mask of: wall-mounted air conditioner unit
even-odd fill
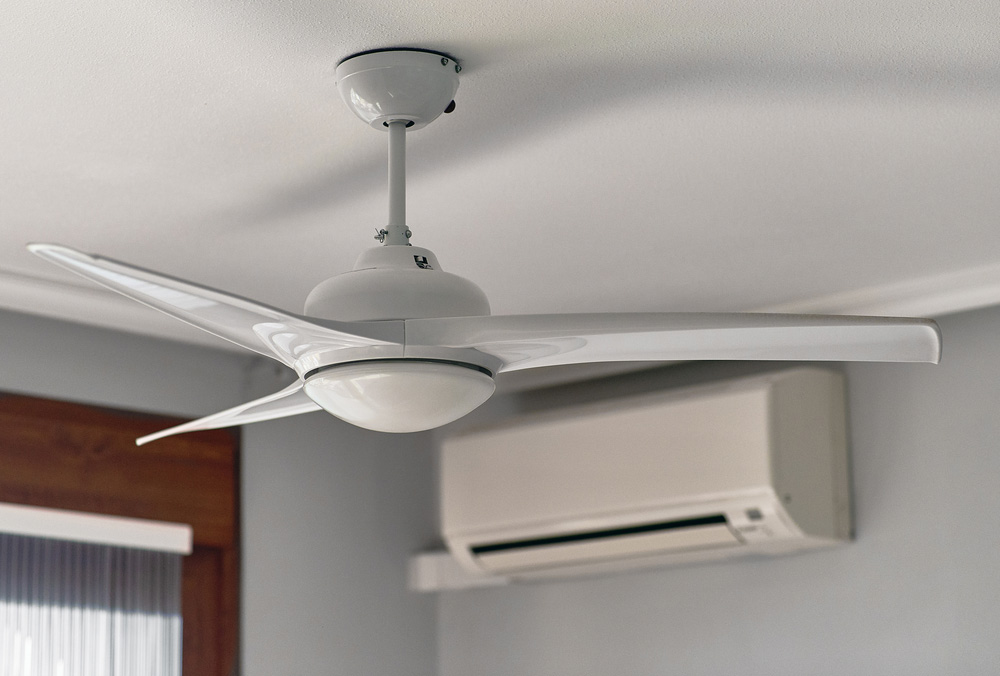
[[[721,559],[751,554],[778,554],[836,544],[851,538],[843,376],[815,368],[801,368],[714,385],[650,395],[526,417],[443,441],[441,463],[442,531],[453,557],[468,571],[512,578],[533,578],[613,571],[640,567]]]

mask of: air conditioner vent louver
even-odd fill
[[[578,563],[591,562],[639,555],[644,556],[654,552],[675,552],[707,547],[740,545],[741,541],[728,525],[724,514],[684,519],[523,540],[471,546],[469,550],[485,569],[500,568],[506,572],[544,567],[553,561],[563,561],[570,558]]]
[[[569,543],[605,539],[614,539],[627,536],[657,532],[682,530],[709,525],[726,524],[726,519],[724,515],[719,514],[711,516],[677,520],[612,529],[575,533],[563,535],[508,542],[471,546],[470,550],[475,554],[479,555],[501,551],[527,549]]]

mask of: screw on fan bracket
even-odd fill
[[[384,244],[387,236],[389,235],[389,231],[384,228],[376,230],[375,236],[374,234],[374,239],[380,243]],[[404,233],[405,237],[408,239],[412,236],[412,232],[407,228]],[[410,242],[405,243],[409,246],[411,246]]]

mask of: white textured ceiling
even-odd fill
[[[296,311],[314,284],[349,267],[385,220],[385,135],[368,130],[340,102],[333,77],[337,61],[360,50],[392,46],[424,47],[451,53],[463,63],[457,111],[409,137],[409,220],[416,244],[434,249],[446,270],[471,278],[487,292],[496,314],[537,312],[798,309],[842,312],[909,311],[932,314],[1000,302],[1000,8],[995,2],[884,1],[604,2],[596,0],[512,2],[397,0],[370,2],[174,0],[170,2],[6,0],[0,26],[0,306],[217,345],[214,338],[95,289],[27,254],[26,241],[51,241],[125,260]]]

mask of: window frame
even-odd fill
[[[238,669],[240,595],[239,436],[238,430],[214,430],[169,437],[139,448],[133,443],[136,438],[182,422],[173,418],[0,392],[0,502],[191,524],[193,531],[194,550],[182,563],[183,673],[187,676],[232,676]]]

